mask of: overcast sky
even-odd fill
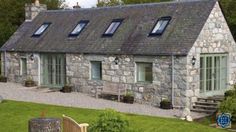
[[[96,6],[97,0],[66,0],[66,3],[71,7],[75,5],[76,5],[77,1],[81,7],[84,8],[90,8]]]

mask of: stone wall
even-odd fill
[[[76,91],[87,93],[95,96],[96,89],[101,89],[108,86],[116,84],[120,84],[127,89],[134,91],[135,97],[136,102],[149,104],[154,105],[159,105],[162,98],[166,98],[171,100],[171,95],[172,85],[171,81],[172,69],[172,61],[171,57],[165,57],[143,56],[128,56],[124,55],[118,56],[89,55],[88,55],[74,54],[66,54],[67,66],[67,82],[74,84]],[[175,78],[174,76],[175,81],[174,85],[175,91],[174,95],[175,97],[175,105],[180,106],[184,105],[186,102],[185,96],[186,82],[186,76],[187,72],[186,67],[186,57],[174,57],[175,69]],[[136,62],[153,62],[153,83],[139,83],[135,81],[136,74],[135,70],[136,68]],[[90,61],[102,61],[102,80],[90,80]],[[115,57],[119,57],[119,63],[116,65],[114,62]]]
[[[190,51],[187,58],[187,63],[188,63],[187,67],[188,73],[187,71],[188,81],[188,89],[186,90],[186,94],[188,98],[191,102],[195,102],[197,99],[197,97],[201,96],[200,91],[200,55],[203,53],[228,53],[228,77],[230,82],[236,83],[236,45],[223,15],[220,8],[219,4],[217,3],[213,9],[198,38],[194,45]],[[191,60],[193,56],[195,57],[197,61],[195,65],[193,66],[192,67]]]
[[[28,78],[32,78],[37,84],[40,80],[39,70],[39,65],[38,65],[40,62],[38,58],[39,56],[38,54],[34,54],[34,60],[32,60],[31,61],[30,56],[32,53],[27,53],[29,54],[23,53],[7,52],[6,55],[6,69],[5,73],[8,78],[9,81],[14,82],[22,83]],[[22,58],[26,58],[27,60],[27,76],[23,75],[21,75],[20,70],[21,66],[20,59]],[[2,52],[2,60],[4,60],[4,55]],[[4,72],[4,67],[2,67],[2,71]],[[2,66],[4,66],[4,62],[1,63],[3,63]]]
[[[142,103],[154,105],[159,105],[161,99],[165,98],[171,100],[172,96],[172,56],[134,56],[130,55],[128,56],[124,55],[118,56],[94,55],[70,54],[66,54],[66,69],[67,83],[70,83],[74,85],[74,91],[86,93],[94,96],[97,88],[100,92],[104,87],[117,86],[121,86],[133,91],[135,95],[135,102]],[[11,82],[16,82],[23,83],[27,77],[32,77],[35,82],[40,82],[40,64],[39,54],[34,54],[34,58],[32,61],[30,58],[31,53],[19,53],[9,52],[6,54],[7,62],[7,76]],[[173,70],[174,76],[173,84],[174,90],[174,106],[178,107],[186,104],[186,98],[187,78],[186,57],[180,56],[178,57],[174,57],[174,72]],[[136,82],[136,62],[148,62],[153,64],[153,83],[142,83]],[[90,76],[91,68],[91,61],[102,61],[102,80],[91,80]],[[27,76],[20,75],[20,58],[27,58]],[[115,57],[119,57],[119,63],[116,65],[114,62]]]

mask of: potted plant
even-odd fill
[[[72,90],[73,86],[71,84],[67,84],[65,85],[64,85],[60,91],[65,93],[69,93],[73,91]]]
[[[170,101],[167,99],[163,99],[160,103],[160,108],[165,109],[172,109],[172,105]]]
[[[34,87],[35,86],[35,82],[33,81],[32,77],[28,77],[25,82],[25,87]]]
[[[134,102],[134,96],[132,92],[131,91],[127,91],[127,92],[123,97],[123,102],[126,103],[133,104]]]
[[[0,78],[0,82],[7,82],[7,77],[1,75]]]

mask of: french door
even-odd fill
[[[221,94],[227,87],[227,54],[205,54],[200,56],[200,91],[201,95],[206,96],[210,96],[218,94]]]
[[[65,83],[65,77],[66,72],[65,67],[65,55],[63,54],[42,54],[41,57],[42,66],[41,67],[41,71],[42,75],[41,76],[41,81],[42,79],[41,85],[49,87],[62,87]]]

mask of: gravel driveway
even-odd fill
[[[143,115],[147,115],[163,117],[179,117],[181,114],[181,110],[176,109],[170,110],[165,110],[154,107],[148,105],[136,104],[128,104],[112,101],[101,99],[96,99],[94,98],[78,92],[69,93],[53,92],[48,89],[44,88],[35,88],[37,87],[30,88],[24,87],[20,84],[12,83],[0,83],[0,95],[5,99],[21,101],[31,102],[56,105],[74,107],[86,108],[95,109],[101,109],[110,108],[115,109],[121,112],[139,114]],[[193,118],[198,118],[204,116],[205,116],[205,114],[195,113],[191,112]]]

